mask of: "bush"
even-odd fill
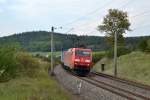
[[[18,77],[16,76],[21,76],[25,75],[29,77],[35,77],[39,70],[39,59],[32,57],[30,54],[23,52],[18,51],[15,47],[10,47],[4,46],[6,47],[1,47],[0,50],[0,82],[10,81],[9,80]]]
[[[132,51],[124,47],[118,47],[117,50],[117,57],[122,56],[120,55],[125,55],[131,52]],[[114,57],[114,49],[110,49],[107,53],[107,57],[112,58]]]
[[[147,48],[147,44],[148,46],[147,41],[148,40],[144,39],[142,40],[141,40],[139,44],[138,45],[138,46],[141,51],[145,51]]]
[[[104,52],[95,52],[92,54],[93,58],[93,62],[94,64],[100,60],[105,56],[106,56],[106,53]]]
[[[146,47],[148,53],[149,51],[150,53],[150,39],[148,39],[147,42],[147,49]]]
[[[18,67],[19,69],[19,65],[20,65],[18,60],[16,58],[16,53],[17,51],[15,47],[1,47],[0,50],[0,82],[8,81],[9,80],[17,76],[19,72]]]
[[[145,39],[141,40],[139,44],[138,45],[139,50],[145,52],[150,52],[150,39],[146,38],[148,39]]]
[[[33,56],[29,54],[24,52],[19,52],[17,58],[21,65],[20,68],[21,74],[26,75],[30,77],[35,77],[39,70],[39,63],[37,58],[31,57]]]

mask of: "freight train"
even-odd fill
[[[90,71],[92,67],[92,51],[91,49],[75,48],[71,48],[66,51],[62,51],[61,57],[61,61],[63,65],[64,68],[67,69],[68,69],[75,72],[76,74],[84,76],[88,74]]]

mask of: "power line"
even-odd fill
[[[148,10],[134,15],[132,16],[131,17],[131,18],[134,17],[134,18],[148,14],[150,14],[150,10]],[[148,25],[139,26],[132,29],[135,30],[137,30],[148,27],[149,25],[150,27],[150,24],[146,24]],[[123,8],[126,7],[130,2],[131,4],[131,0],[129,0],[126,4],[119,8]],[[78,25],[78,27],[79,27],[79,26]],[[94,32],[94,31],[93,30],[93,32]]]
[[[138,30],[142,28],[144,28],[150,26],[150,24],[146,24],[148,25],[139,26],[132,29],[134,30]]]
[[[118,8],[122,8],[125,7],[134,0],[129,0],[129,1],[125,3],[125,4]],[[84,27],[84,25],[88,23],[87,21],[86,23],[82,24],[82,27]],[[73,29],[76,30],[74,29],[80,27],[81,26],[77,26]],[[98,10],[98,9],[97,8],[97,10]]]
[[[112,3],[114,1],[112,0],[111,0],[99,8],[96,9],[86,14],[85,15],[78,18],[74,20],[73,21],[63,25],[62,26],[70,25],[77,22],[86,17],[95,13],[101,9],[102,9],[106,6]]]
[[[150,13],[150,10],[146,10],[148,11],[145,11],[141,13],[131,16],[131,18],[136,19],[136,17],[142,16],[146,14]],[[135,30],[137,30],[141,28],[143,28],[149,26],[150,26],[150,24],[146,25],[143,25],[143,26],[140,24],[141,25],[136,27],[132,29]]]
[[[141,13],[131,16],[131,18],[134,17],[134,18],[137,17],[142,16],[146,14],[150,13],[150,10],[146,10],[148,11],[145,11]]]
[[[119,8],[119,9],[124,8],[130,4],[130,3],[134,1],[135,0],[128,0],[128,2],[127,2],[123,5],[120,7]]]
[[[141,26],[140,26],[133,28],[134,29],[130,32],[135,32],[135,31],[140,30],[144,28],[148,28],[150,25],[150,24],[145,25]],[[147,34],[149,30],[145,30],[147,31],[143,30],[139,32],[144,33],[146,32]],[[138,32],[136,32],[136,33],[137,33]]]

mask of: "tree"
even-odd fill
[[[106,16],[105,16],[103,20],[102,25],[99,25],[98,28],[99,31],[105,33],[105,36],[107,41],[109,45],[113,47],[114,42],[114,38],[115,32],[117,33],[118,45],[119,46],[123,45],[124,43],[124,38],[123,34],[127,33],[126,32],[126,31],[130,31],[130,21],[129,23],[127,12],[124,12],[120,10],[116,9],[109,9],[108,13],[109,12]]]
[[[147,42],[147,51],[150,52],[150,39],[148,39]]]
[[[141,40],[138,46],[141,51],[145,51],[147,48],[147,39],[142,39],[144,40]]]

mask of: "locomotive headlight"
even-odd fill
[[[79,59],[75,59],[76,62],[79,62],[81,60]]]
[[[85,62],[92,62],[89,60],[85,60]]]

